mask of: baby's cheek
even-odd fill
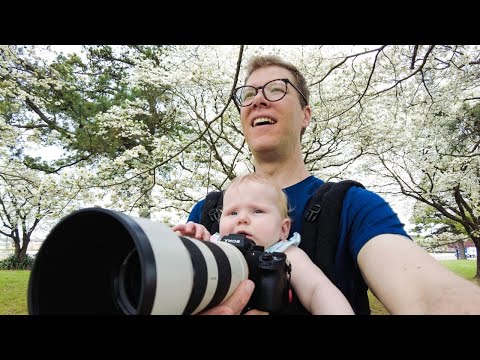
[[[219,231],[222,236],[227,235],[228,235],[232,232],[231,231],[232,228],[230,223],[227,219],[226,221],[222,221],[219,227]]]

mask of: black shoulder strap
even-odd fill
[[[331,281],[335,283],[334,264],[339,235],[339,228],[344,196],[351,186],[364,187],[361,183],[351,180],[345,180],[337,183],[332,182],[328,182],[319,187],[311,199],[305,210],[302,231],[302,240],[299,246],[310,255],[312,259],[323,271]]]
[[[221,214],[220,211],[223,205],[223,191],[213,191],[208,193],[203,204],[201,220],[201,224],[205,226],[210,233],[213,234],[219,231],[219,219]]]
[[[310,257],[315,264],[320,267],[329,279],[337,285],[335,273],[335,259],[339,237],[341,213],[343,206],[343,202],[346,192],[353,186],[364,188],[362,184],[358,182],[350,180],[346,180],[336,183],[332,182],[328,182],[319,187],[313,196],[305,209],[302,230],[302,239],[299,247],[303,249]],[[370,314],[370,309],[369,305],[366,285],[360,275],[355,281],[355,287],[347,298],[357,314]]]
[[[354,186],[363,187],[363,185],[357,182],[349,180],[345,180],[337,183],[333,182],[328,182],[321,185],[313,195],[304,210],[303,217],[301,240],[299,247],[304,250],[315,264],[320,267],[329,279],[336,285],[335,276],[335,258],[339,235],[339,228],[344,196],[350,187]],[[287,314],[308,314],[295,293],[293,291],[293,298],[291,302],[284,312]],[[356,293],[362,293],[358,290],[354,290],[354,297],[348,299],[358,314],[357,297]],[[366,308],[363,299],[361,302],[362,313],[369,313],[368,300],[368,296],[367,300]],[[367,295],[363,290],[362,298]]]

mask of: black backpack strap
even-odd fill
[[[208,193],[205,199],[202,210],[201,220],[201,224],[205,226],[210,233],[213,234],[219,231],[219,221],[223,204],[223,191],[213,191]]]
[[[336,285],[335,278],[335,258],[339,235],[340,222],[344,196],[351,186],[365,187],[356,181],[346,180],[337,183],[333,182],[329,182],[322,184],[312,196],[304,211],[301,239],[299,247],[304,250],[315,264],[320,267],[329,279]],[[293,291],[293,298],[291,303],[284,311],[285,314],[308,314],[295,293]],[[348,299],[352,305],[357,303],[357,293],[361,292],[355,289],[354,294],[354,299]],[[366,291],[363,291],[361,297],[366,295]],[[367,299],[368,314],[369,313],[368,298]],[[360,306],[364,307],[364,300]],[[367,310],[361,312],[364,314]],[[294,266],[292,271],[295,271]]]
[[[319,187],[311,199],[305,210],[300,247],[310,254],[313,262],[320,267],[330,280],[335,283],[334,265],[339,235],[340,222],[344,196],[349,189],[353,186],[364,188],[361,183],[351,180],[345,180],[337,183],[332,182],[328,182]]]

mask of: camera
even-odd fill
[[[195,314],[220,304],[230,296],[242,280],[249,278],[255,282],[256,286],[248,307],[276,313],[288,300],[288,265],[284,253],[266,253],[251,240],[241,235],[237,238],[231,236],[225,237],[220,241],[203,241],[177,235],[166,225],[146,219],[129,216],[120,212],[97,207],[81,209],[61,219],[48,234],[38,252],[29,279],[27,300],[29,314],[115,314],[126,315]]]
[[[239,249],[244,256],[247,262],[249,273],[249,277],[255,284],[255,290],[247,305],[247,309],[256,309],[274,313],[279,311],[283,308],[288,305],[289,297],[289,277],[291,270],[291,266],[287,260],[286,254],[278,252],[264,252],[264,247],[256,245],[254,241],[241,234],[231,234],[221,238],[220,241],[226,242],[233,245]]]

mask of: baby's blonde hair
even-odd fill
[[[249,173],[249,174],[238,176],[231,181],[225,190],[225,193],[230,189],[239,185],[243,183],[254,182],[261,183],[273,188],[277,193],[277,205],[280,211],[282,218],[289,218],[288,200],[285,192],[277,184],[277,183],[272,180],[262,176],[255,173]]]

